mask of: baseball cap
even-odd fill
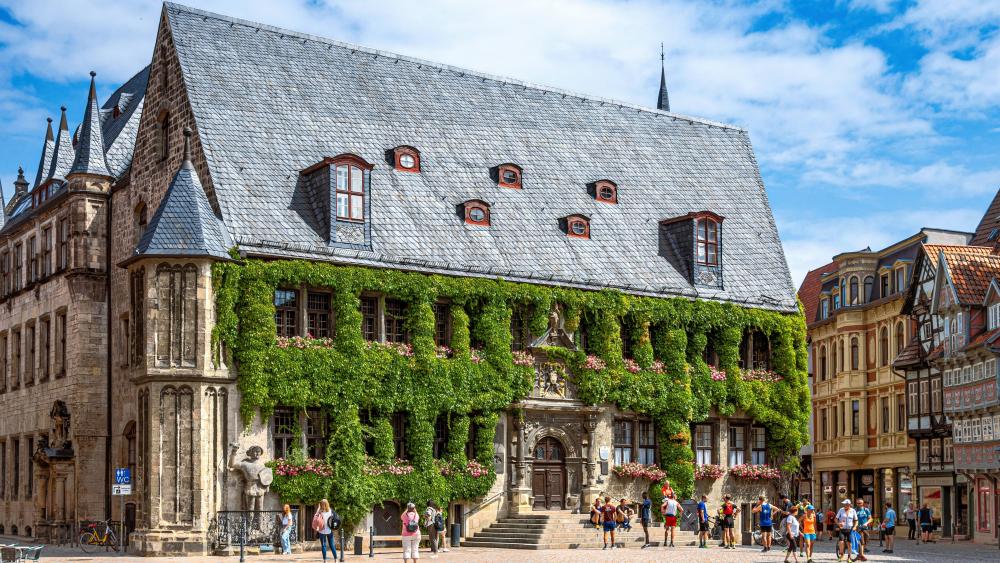
[[[812,506],[811,504],[806,506],[807,510],[814,510],[813,504]]]
[[[851,502],[849,499],[844,499],[842,502],[842,504],[848,505],[852,503]]]

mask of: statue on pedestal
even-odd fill
[[[234,471],[240,471],[243,479],[243,510],[255,512],[263,511],[263,498],[269,490],[269,487],[273,480],[273,474],[271,469],[267,467],[261,457],[263,450],[260,446],[251,446],[246,452],[246,457],[238,461],[238,444],[232,443],[228,467]]]

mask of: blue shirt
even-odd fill
[[[643,500],[642,505],[640,511],[640,519],[647,522],[651,520],[651,500],[647,498]]]
[[[890,528],[895,527],[896,523],[896,513],[894,509],[890,508],[886,511],[884,522],[886,528]]]
[[[867,527],[868,522],[871,517],[871,511],[866,507],[856,510],[857,514],[858,524],[861,528]]]
[[[772,507],[769,503],[765,503],[761,505],[760,516],[760,526],[772,526]]]
[[[703,501],[698,503],[697,508],[698,509],[699,521],[703,522],[707,522],[708,518],[707,504]]]

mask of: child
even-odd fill
[[[791,506],[788,514],[785,519],[785,523],[787,534],[786,538],[788,543],[784,562],[789,563],[789,555],[793,558],[796,563],[798,563],[798,559],[797,550],[800,539],[798,513],[798,506]]]

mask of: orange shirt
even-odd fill
[[[816,534],[816,519],[815,514],[811,515],[806,514],[803,518],[802,523],[802,534]]]

